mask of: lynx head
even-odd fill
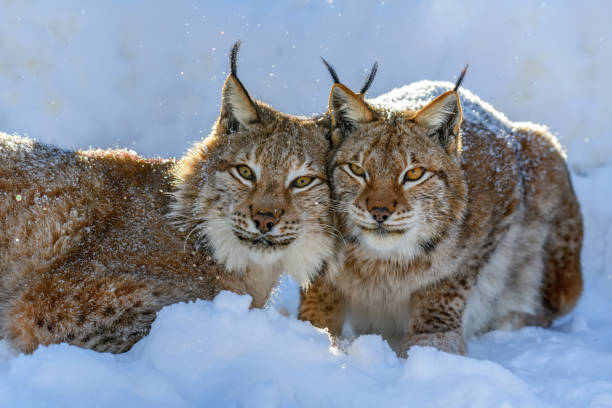
[[[461,146],[460,126],[462,121],[462,110],[457,89],[464,75],[465,69],[454,89],[439,96],[418,111],[393,111],[372,106],[364,100],[363,91],[358,95],[338,82],[331,88],[329,109],[332,119],[332,137],[335,147],[329,170],[332,193],[343,233],[373,257],[402,260],[408,260],[431,253],[462,219],[466,206],[466,187],[462,171],[458,163]]]
[[[172,214],[184,231],[195,238],[196,246],[206,246],[217,261],[224,264],[228,270],[240,272],[251,267],[267,269],[280,268],[291,274],[301,283],[306,283],[324,264],[324,259],[332,254],[334,241],[330,233],[329,190],[326,175],[326,160],[330,147],[327,139],[329,119],[310,119],[284,114],[261,102],[252,99],[236,74],[237,41],[230,55],[231,72],[226,79],[222,92],[221,112],[211,134],[192,148],[177,166],[178,184]]]

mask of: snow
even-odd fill
[[[30,405],[77,406],[83,402],[76,395],[97,397],[87,405],[108,406],[121,396],[122,405],[139,406],[244,406],[263,407],[288,406],[371,406],[374,402],[385,406],[411,405],[420,406],[492,406],[502,400],[520,407],[537,406],[539,402],[526,383],[498,364],[446,354],[430,348],[419,348],[412,351],[409,360],[399,360],[379,336],[362,336],[350,346],[348,354],[330,352],[328,337],[293,318],[284,317],[273,309],[248,311],[248,298],[225,292],[213,301],[174,305],[161,310],[150,334],[125,355],[116,356],[60,345],[39,349],[33,357],[19,356],[11,360],[1,378],[5,392],[0,393],[0,403],[5,406]],[[479,387],[477,395],[464,391],[473,387]],[[457,378],[461,378],[463,386],[457,388]],[[449,390],[440,394],[439,389]]]
[[[218,112],[220,89],[227,70],[227,53],[234,40],[243,39],[238,74],[253,96],[289,113],[308,114],[325,110],[331,80],[317,58],[322,55],[335,66],[343,82],[357,90],[374,59],[382,64],[368,96],[376,96],[420,79],[453,80],[466,62],[472,63],[463,85],[512,119],[547,124],[565,147],[586,223],[583,255],[585,292],[576,310],[549,329],[527,328],[514,332],[492,332],[468,342],[469,358],[445,354],[429,348],[413,348],[407,360],[398,359],[379,336],[362,336],[343,351],[331,348],[326,334],[295,318],[299,291],[290,278],[284,278],[265,310],[248,310],[249,298],[223,292],[213,301],[174,305],[161,310],[150,334],[124,355],[101,354],[62,344],[38,349],[32,356],[17,355],[0,339],[0,407],[76,406],[194,406],[299,407],[321,406],[612,407],[612,155],[608,100],[612,85],[607,76],[612,59],[609,19],[612,5],[602,0],[582,4],[570,1],[534,2],[523,0],[504,3],[481,0],[413,2],[327,0],[203,2],[191,1],[150,3],[143,0],[94,2],[72,0],[19,2],[0,0],[0,129],[69,148],[124,146],[145,155],[180,156],[192,142],[206,135]],[[461,94],[469,105],[472,95],[466,90]],[[465,115],[484,114],[467,108]],[[393,98],[398,89],[378,99]],[[288,318],[276,310],[289,311]]]
[[[470,358],[451,355],[429,348],[413,348],[407,360],[398,359],[380,336],[362,336],[349,346],[346,353],[331,349],[327,335],[292,317],[284,317],[274,308],[248,311],[250,298],[223,291],[213,302],[203,301],[166,307],[159,314],[149,335],[124,355],[103,354],[62,344],[38,349],[32,356],[12,356],[8,349],[0,349],[0,406],[108,406],[119,403],[123,406],[244,406],[251,407],[298,406],[430,406],[479,407],[606,406],[612,398],[612,355],[611,351],[612,327],[600,318],[612,312],[609,300],[590,295],[588,307],[583,302],[574,315],[551,330],[529,327],[516,332],[493,332],[469,342]],[[594,308],[600,308],[602,315],[591,318]]]

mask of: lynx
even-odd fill
[[[335,144],[329,170],[336,223],[346,242],[342,267],[318,278],[302,295],[299,317],[329,331],[336,341],[341,335],[380,334],[401,357],[414,345],[423,345],[458,354],[467,354],[465,338],[495,329],[516,329],[526,325],[549,326],[555,318],[569,312],[577,302],[582,288],[580,256],[583,233],[581,214],[560,145],[545,127],[529,123],[512,122],[468,91],[462,90],[463,107],[458,92],[465,70],[454,87],[446,82],[421,81],[368,101],[337,81],[331,89],[329,110],[332,118],[332,139]]]
[[[333,252],[334,238],[330,232],[329,191],[324,170],[329,146],[326,136],[329,128],[325,121],[283,115],[266,104],[252,99],[236,75],[236,62],[239,42],[230,53],[231,72],[224,83],[220,115],[209,137],[195,144],[180,161],[146,159],[122,150],[65,151],[23,138],[0,133],[0,334],[17,349],[28,354],[41,345],[63,342],[103,352],[124,352],[148,332],[158,310],[167,304],[198,299],[210,299],[223,289],[252,295],[252,307],[263,307],[281,272],[290,272],[302,285],[324,268]]]

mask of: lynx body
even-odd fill
[[[302,285],[325,268],[334,249],[334,239],[330,233],[329,196],[325,167],[329,144],[326,138],[329,126],[322,121],[285,115],[260,102],[253,101],[236,76],[237,43],[231,54],[231,73],[224,84],[221,113],[210,136],[198,143],[180,160],[147,160],[125,151],[65,151],[16,136],[0,134],[0,335],[21,351],[32,352],[38,345],[65,342],[99,351],[124,352],[147,333],[158,309],[168,304],[196,299],[210,299],[223,289],[251,294],[253,307],[263,307],[281,272],[291,273]]]
[[[527,324],[549,326],[553,319],[570,311],[580,296],[582,285],[580,258],[582,239],[582,218],[559,143],[544,126],[513,122],[468,91],[461,90],[462,105],[459,96],[450,83],[422,81],[393,91],[367,102],[340,84],[335,84],[330,97],[330,110],[334,119],[333,137],[337,145],[330,164],[331,185],[338,226],[347,242],[343,268],[320,278],[302,294],[300,317],[320,327],[327,327],[333,336],[370,333],[381,334],[401,356],[413,345],[427,345],[455,353],[466,354],[465,337],[495,329],[515,329]]]

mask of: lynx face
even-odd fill
[[[225,82],[221,114],[211,135],[192,149],[181,164],[178,176],[181,181],[176,192],[173,215],[180,220],[180,226],[196,238],[196,243],[210,248],[216,260],[224,264],[228,270],[243,271],[248,267],[283,269],[303,283],[317,273],[333,250],[329,209],[329,189],[325,172],[329,143],[326,138],[328,126],[321,120],[301,118],[283,114],[264,104],[251,99],[234,73]]]
[[[303,147],[294,150],[288,145],[284,151],[277,151],[278,147],[284,145],[289,135],[282,131],[273,134],[262,140],[258,147],[248,151],[241,151],[237,154],[230,153],[222,160],[228,165],[216,173],[216,178],[222,185],[227,186],[228,196],[227,211],[219,214],[220,218],[228,221],[228,225],[242,244],[251,250],[250,256],[256,259],[276,259],[282,254],[282,250],[294,242],[306,230],[311,230],[316,227],[309,225],[309,219],[313,218],[315,222],[324,223],[326,215],[325,206],[328,189],[322,168],[308,159]]]
[[[262,266],[299,259],[306,265],[311,265],[329,252],[321,246],[331,242],[329,232],[329,189],[325,175],[325,159],[326,148],[323,136],[317,141],[318,130],[315,123],[297,122],[277,116],[273,124],[261,127],[258,132],[240,132],[222,136],[227,139],[216,148],[214,160],[208,160],[202,170],[207,183],[201,185],[194,203],[194,217],[204,220],[196,228],[206,235],[206,243],[214,249],[215,256],[232,269],[243,270],[249,261]]]
[[[455,159],[459,144],[457,134],[460,122],[460,109],[455,91],[442,95],[420,111],[386,112],[367,105],[360,95],[356,95],[338,83],[332,90],[331,109],[337,132],[341,132],[337,149],[331,162],[332,189],[345,234],[371,252],[374,257],[384,258],[389,256],[408,259],[431,252],[449,232],[450,228],[460,222],[465,206],[465,187],[461,170]]]

